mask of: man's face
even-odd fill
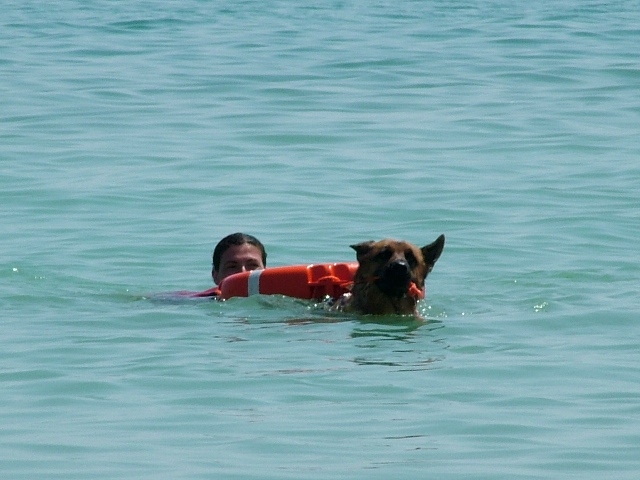
[[[253,245],[247,243],[240,245],[232,245],[224,252],[221,258],[219,270],[214,270],[213,275],[214,282],[219,285],[222,280],[228,276],[236,273],[260,269],[265,269],[264,265],[262,261],[262,255],[259,248]]]

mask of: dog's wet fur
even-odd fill
[[[353,287],[350,293],[340,300],[340,308],[346,312],[376,315],[412,315],[420,318],[416,308],[418,299],[424,297],[425,280],[443,251],[445,240],[444,235],[440,235],[433,243],[420,248],[408,242],[390,239],[363,242],[351,246],[356,252],[359,267],[355,275]]]

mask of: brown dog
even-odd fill
[[[389,239],[359,243],[351,246],[356,251],[359,266],[354,278],[354,284],[350,294],[348,294],[339,302],[346,312],[379,315],[410,315],[419,316],[416,309],[417,301],[424,297],[426,278],[443,251],[445,240],[444,235],[440,235],[434,242],[421,248],[406,242]]]

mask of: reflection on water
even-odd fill
[[[359,322],[352,332],[350,337],[356,340],[356,347],[367,350],[365,354],[354,357],[354,363],[361,365],[378,365],[391,367],[395,370],[423,370],[437,368],[437,362],[444,360],[447,347],[446,341],[437,334],[445,325],[437,321],[424,322],[414,319],[403,318],[403,322],[399,324],[397,318],[388,318],[368,319]],[[398,342],[398,346],[394,344],[389,349],[389,342]]]

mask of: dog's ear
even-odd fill
[[[362,242],[357,244],[351,245],[349,246],[356,251],[358,262],[365,255],[370,252],[372,247],[375,242],[373,241],[365,241],[367,242]]]
[[[440,256],[443,250],[445,242],[445,235],[440,235],[434,242],[421,248],[421,250],[425,263],[430,267],[429,270],[431,269],[436,262]]]

